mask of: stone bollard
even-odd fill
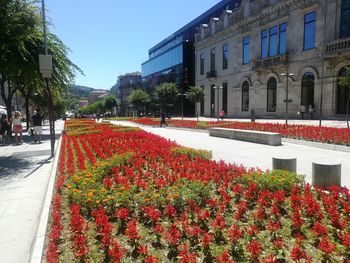
[[[292,172],[296,172],[297,168],[297,162],[296,158],[281,158],[273,157],[272,160],[272,169],[275,170],[286,170]]]
[[[326,187],[335,185],[340,187],[341,183],[341,164],[326,164],[312,163],[312,184],[313,186]]]

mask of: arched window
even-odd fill
[[[272,77],[268,80],[267,87],[267,112],[276,112],[276,107],[277,89],[277,82],[275,78],[273,77]]]
[[[338,82],[337,89],[337,107],[336,107],[338,115],[339,114],[345,114],[346,112],[347,101],[349,94],[349,88],[343,87],[340,86]],[[339,71],[338,76],[339,77],[344,77],[346,74],[346,68],[344,67]],[[349,113],[350,111],[350,107],[349,108]]]
[[[249,109],[249,85],[248,81],[244,81],[242,85],[242,111],[248,111]]]
[[[302,78],[301,89],[301,104],[299,105],[304,105],[307,109],[310,104],[314,109],[314,79],[315,79],[313,74],[309,72],[308,72],[304,74]]]

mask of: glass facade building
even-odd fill
[[[219,17],[224,10],[232,10],[237,8],[240,6],[241,0],[222,0],[217,4],[159,43],[150,49],[148,53],[148,60],[141,64],[142,74],[142,80],[149,91],[152,92],[155,86],[165,82],[175,82],[177,85],[180,93],[186,92],[189,87],[195,85],[195,48],[194,50],[195,34],[198,27],[202,24],[208,23],[212,17]],[[194,115],[194,105],[185,99],[184,102],[184,115]],[[179,109],[182,107],[176,107]]]

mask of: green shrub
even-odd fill
[[[173,147],[169,149],[171,150],[170,151],[176,156],[184,154],[188,156],[192,161],[197,157],[210,160],[212,157],[212,152],[210,151],[198,149],[188,148],[190,147]]]
[[[292,189],[294,185],[299,184],[303,184],[304,182],[303,178],[295,173],[287,171],[281,170],[271,170],[273,171],[259,172],[254,172],[251,174],[247,174],[243,176],[237,177],[236,182],[248,185],[250,183],[255,183],[259,190],[269,190],[271,191],[284,190],[288,192]]]

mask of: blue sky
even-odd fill
[[[141,71],[141,64],[148,59],[148,49],[156,44],[219,2],[221,0],[178,0],[174,1],[164,0],[101,0],[97,1],[87,0],[45,0],[47,12],[46,14],[52,24],[49,30],[59,36],[62,41],[71,49],[70,59],[84,71],[85,76],[78,75],[75,80],[75,84],[101,89],[109,89],[116,83],[118,75],[130,72]]]

